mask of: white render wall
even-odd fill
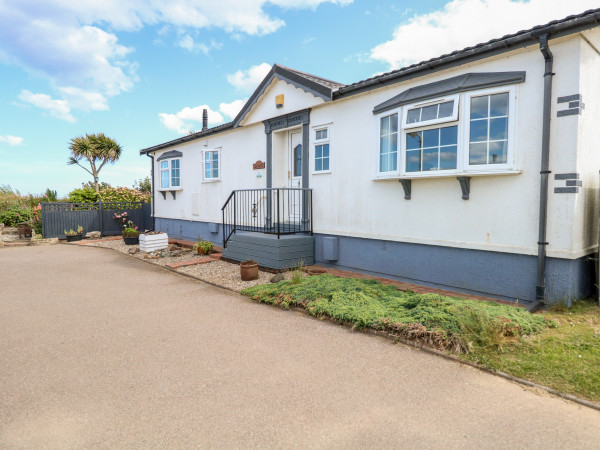
[[[314,189],[314,231],[318,233],[526,254],[537,254],[544,60],[537,45],[367,93],[327,103],[280,80],[266,91],[240,128],[169,149],[183,152],[181,164],[183,190],[178,192],[176,200],[156,194],[156,216],[210,222],[221,222],[221,206],[233,189],[266,187],[266,171],[254,171],[251,164],[258,160],[266,161],[266,137],[262,120],[308,107],[312,108],[310,115],[310,187]],[[409,88],[470,72],[526,71],[526,81],[517,85],[515,160],[520,174],[475,176],[471,178],[470,200],[463,200],[456,176],[412,180],[412,200],[404,200],[404,192],[398,180],[377,180],[378,142],[378,117],[372,114],[373,107]],[[587,181],[595,170],[596,182],[584,181],[584,190],[597,188],[599,157],[591,151],[593,142],[598,142],[596,131],[588,132],[588,121],[597,120],[598,108],[593,109],[592,98],[600,100],[600,93],[591,73],[588,82],[583,77],[581,90],[587,107],[582,116],[556,117],[556,97],[578,93],[580,88],[579,64],[590,64],[597,73],[598,58],[587,51],[581,38],[574,36],[549,42],[555,57],[550,168],[553,173],[584,172]],[[589,212],[598,206],[587,201],[590,194],[553,194],[554,186],[565,186],[550,176],[548,230],[548,256],[571,258],[583,256],[598,241],[591,231],[598,223],[580,218],[582,209]],[[331,174],[312,174],[314,163],[314,126],[330,124]],[[221,148],[221,181],[206,183],[201,182],[201,152],[203,148]],[[286,134],[280,131],[273,134],[274,188],[284,183],[282,162]],[[286,110],[276,109],[274,97],[283,92],[285,96]],[[586,160],[577,158],[576,149],[586,144],[590,150]],[[192,215],[194,198],[199,202],[199,215]]]

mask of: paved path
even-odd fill
[[[191,280],[110,250],[62,245],[51,247],[0,248],[0,448],[160,447],[397,448],[600,448],[600,413],[547,395],[531,392],[516,384],[440,358],[295,313],[255,303],[232,293]]]

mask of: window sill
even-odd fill
[[[333,172],[330,170],[328,171],[315,171],[310,174],[313,175],[317,175],[326,174],[330,174]]]
[[[221,179],[206,179],[201,181],[203,182],[201,183],[210,183],[221,182]]]
[[[165,192],[178,191],[182,191],[183,189],[182,187],[178,187],[176,188],[160,188],[156,190],[159,192]]]
[[[398,180],[403,180],[435,178],[473,177],[493,176],[512,175],[522,174],[521,170],[504,169],[500,170],[470,171],[456,171],[439,173],[433,172],[410,173],[402,174],[397,174],[386,176],[379,176],[373,179],[373,181]]]

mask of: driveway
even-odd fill
[[[164,447],[308,447],[347,448],[408,447],[431,448],[600,448],[600,413],[444,359],[293,312],[251,302],[242,296],[201,283],[107,249],[58,245],[47,247],[1,248],[0,254],[0,448]]]

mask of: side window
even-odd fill
[[[314,169],[315,173],[322,172],[330,172],[330,151],[329,132],[329,128],[322,128],[315,131],[314,152]]]
[[[216,180],[220,179],[220,150],[205,150],[203,153],[203,177],[205,181]]]
[[[174,187],[179,187],[181,186],[180,179],[180,160],[178,159],[173,159],[175,160],[171,160],[171,186]]]
[[[379,172],[386,172],[397,171],[398,167],[397,163],[398,161],[398,113],[380,118],[380,147]]]
[[[470,97],[469,132],[469,165],[479,165],[506,164],[508,160],[508,131],[509,109],[509,93],[500,93],[489,95]]]
[[[169,178],[169,161],[161,161],[160,164],[160,184],[161,188],[168,188],[170,187]]]

